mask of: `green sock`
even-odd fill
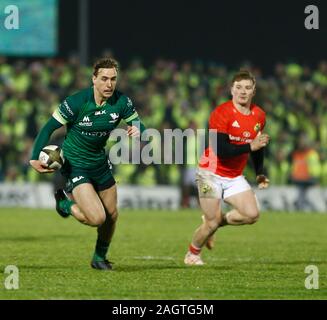
[[[106,255],[108,251],[109,247],[109,243],[98,239],[96,243],[95,251],[93,257],[93,261],[103,261],[106,259]]]
[[[70,214],[71,214],[71,206],[76,203],[75,202],[69,199],[64,199],[59,202],[59,205],[60,209],[64,211],[65,213]]]

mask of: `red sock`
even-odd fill
[[[201,251],[201,248],[199,248],[195,247],[192,243],[191,245],[190,243],[189,250],[192,254],[199,255]]]

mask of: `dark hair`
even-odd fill
[[[232,87],[235,81],[247,80],[251,80],[253,83],[255,87],[256,83],[256,80],[254,76],[251,72],[247,70],[242,69],[234,75],[232,79]]]
[[[94,63],[93,70],[93,75],[97,77],[98,71],[101,68],[115,68],[118,72],[118,63],[115,59],[111,58],[102,58],[98,60]]]

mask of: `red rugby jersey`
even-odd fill
[[[261,108],[254,104],[251,104],[250,108],[251,112],[249,115],[244,115],[238,111],[231,100],[216,107],[209,117],[209,129],[222,133],[229,134],[229,143],[241,145],[240,144],[250,143],[255,138],[259,131],[262,131],[265,125],[265,113]],[[216,155],[210,145],[205,150],[199,162],[199,167],[205,169],[209,170],[220,176],[232,178],[242,175],[245,166],[246,166],[249,154],[245,153],[234,157],[222,158]]]

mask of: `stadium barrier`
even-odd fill
[[[265,190],[254,189],[260,204],[261,208],[266,211],[270,210],[279,211],[293,212],[298,210],[297,204],[300,199],[301,195],[298,188],[294,186],[272,186]],[[315,187],[310,187],[307,191],[305,199],[301,199],[305,209],[301,209],[301,211],[316,212],[327,213],[327,188]]]
[[[22,184],[18,183],[0,183],[0,207],[16,207],[39,208],[49,208],[54,206],[55,204],[53,197],[53,188],[52,184],[48,183],[41,183],[37,184],[27,183]]]
[[[118,207],[123,208],[136,209],[140,208],[176,210],[180,208],[181,198],[181,192],[178,187],[170,186],[163,186],[145,187],[130,185],[118,186]],[[55,204],[53,196],[53,186],[49,183],[32,184],[28,183],[24,184],[6,183],[0,184],[0,207],[17,207],[40,208],[54,208]],[[299,198],[299,190],[293,186],[273,186],[265,190],[255,190],[257,196],[262,210],[266,211],[268,210],[293,212],[297,210],[297,202]],[[305,205],[304,211],[310,211],[327,213],[327,188],[312,187],[308,190]]]
[[[121,208],[130,208],[134,209],[141,208],[178,210],[181,200],[181,193],[178,187],[168,186],[145,187],[135,186],[130,186],[126,185],[122,186],[118,186],[118,206]],[[30,183],[23,184],[5,183],[0,184],[0,207],[16,207],[39,208],[55,208],[55,203],[53,195],[53,186],[49,183],[32,184]]]

